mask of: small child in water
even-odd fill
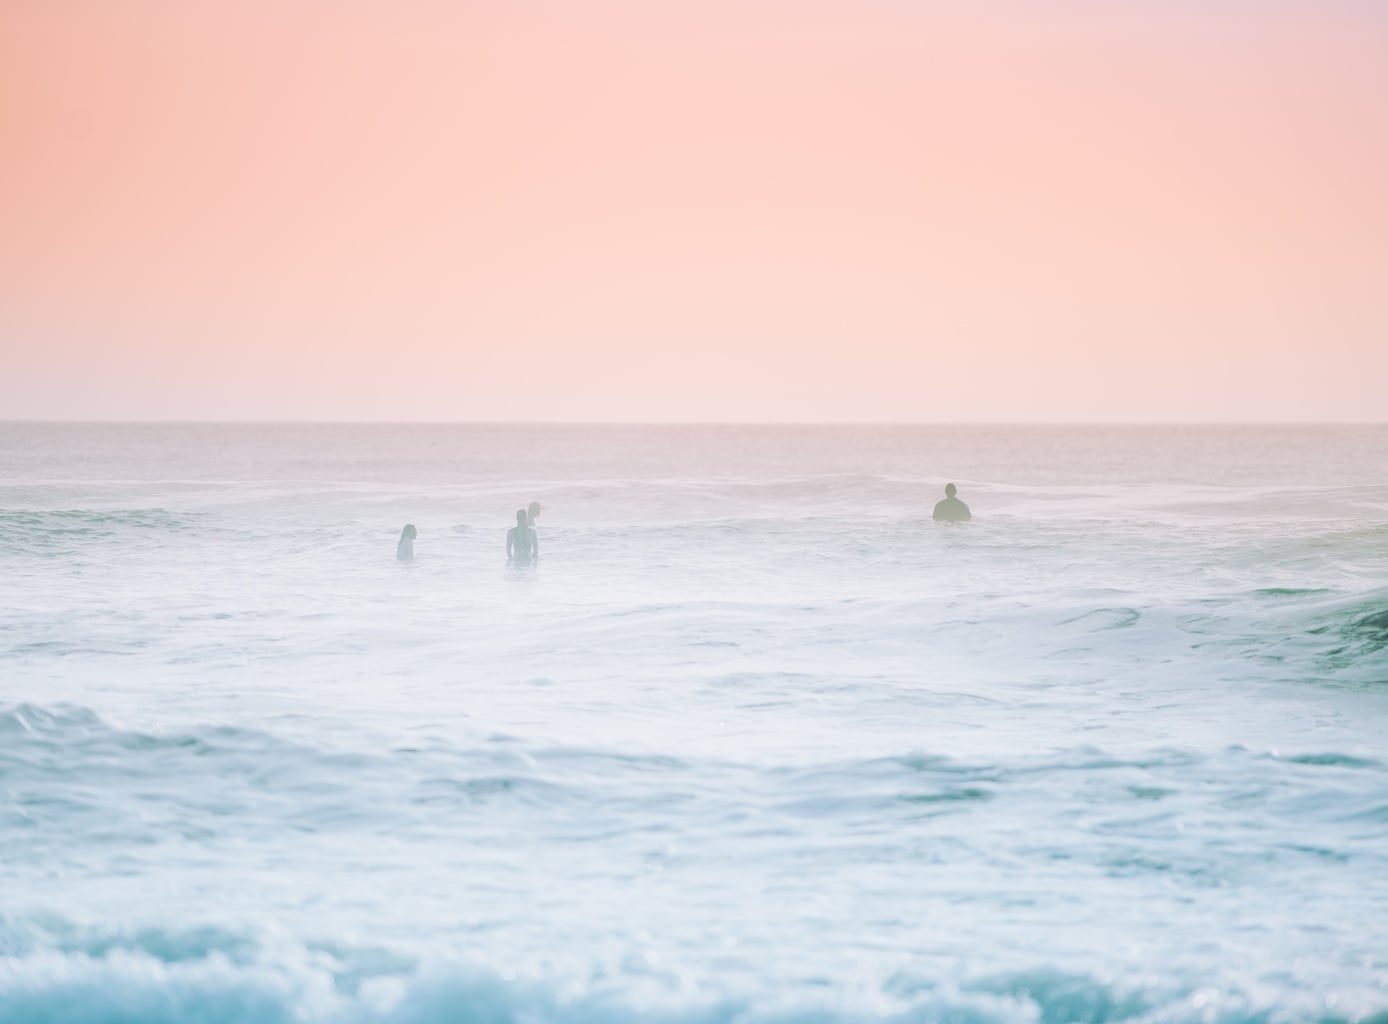
[[[413,524],[405,524],[397,546],[397,560],[402,561],[410,561],[414,560],[413,542],[417,535],[417,530]]]

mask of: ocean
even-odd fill
[[[0,423],[0,1022],[19,1024],[609,1024],[838,1024],[848,1022],[1217,1024],[1388,1021],[1388,427],[1007,427],[83,425]],[[528,502],[540,500],[538,563],[507,566],[505,532]],[[966,525],[930,520],[947,481],[974,510]],[[418,527],[413,564],[394,557],[404,524]]]

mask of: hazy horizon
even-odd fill
[[[1007,427],[1070,428],[1223,428],[1339,428],[1388,426],[1388,420],[1294,420],[1272,421],[1240,420],[1042,420],[1021,421],[983,420],[662,420],[538,420],[531,419],[451,420],[423,419],[195,419],[173,418],[158,419],[52,418],[0,418],[0,424],[38,425],[135,426],[402,426],[669,427],[880,427],[1003,428]]]

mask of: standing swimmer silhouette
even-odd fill
[[[412,561],[414,557],[413,542],[417,535],[417,530],[413,524],[405,524],[397,546],[397,560],[402,561]]]
[[[945,488],[946,497],[935,505],[932,518],[937,521],[958,522],[971,520],[971,513],[967,505],[955,496],[957,489],[953,483],[948,483]]]
[[[527,510],[521,509],[516,511],[516,525],[508,530],[506,542],[507,562],[528,563],[538,559],[538,538],[535,529],[527,525]]]

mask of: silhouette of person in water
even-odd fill
[[[967,505],[961,500],[956,497],[957,487],[952,483],[948,483],[945,488],[946,497],[935,505],[932,518],[937,521],[956,522],[967,521],[971,519],[971,513]]]
[[[537,501],[532,501],[529,505],[527,511],[527,521],[526,525],[533,528],[536,524],[536,520],[542,511],[542,505]]]
[[[527,563],[538,559],[538,538],[535,529],[527,524],[527,510],[521,509],[516,511],[516,526],[508,530],[506,544],[508,562]]]
[[[417,530],[413,524],[405,524],[397,546],[397,560],[402,561],[410,561],[414,559],[413,542],[417,535]]]

